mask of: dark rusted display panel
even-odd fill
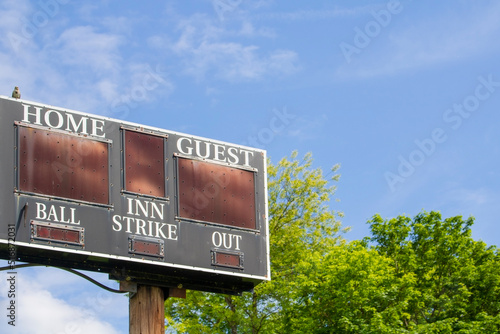
[[[212,261],[213,265],[220,266],[236,268],[238,268],[242,269],[243,267],[243,262],[242,255],[240,254],[235,254],[224,252],[217,251],[213,251],[212,254]]]
[[[177,157],[178,182],[179,190],[178,196],[179,208],[179,217],[194,220],[250,229],[256,229],[255,198],[255,187],[254,172],[222,165],[196,160]]]
[[[34,128],[18,126],[19,163],[18,168],[19,174],[18,185],[20,191],[35,193],[102,204],[109,204],[108,144],[102,142],[56,132]]]
[[[164,159],[164,138],[139,132],[125,130],[125,189],[132,192],[159,197],[165,197],[165,182]]]
[[[31,237],[36,240],[37,239],[46,241],[59,242],[65,244],[72,244],[82,246],[84,246],[84,228],[62,226],[45,224],[41,223],[31,222]]]
[[[151,256],[158,257],[164,257],[164,242],[161,240],[147,239],[129,238],[129,252],[133,254],[138,254]]]

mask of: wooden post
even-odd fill
[[[137,284],[137,293],[131,296],[129,300],[129,334],[165,334],[165,327],[164,323],[165,319],[164,304],[165,299],[163,289],[158,287]]]

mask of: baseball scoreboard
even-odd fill
[[[0,257],[4,259],[109,273],[111,278],[167,287],[179,287],[207,291],[234,293],[251,290],[259,282],[270,279],[268,215],[267,211],[266,154],[261,150],[104,117],[7,97],[0,97]]]

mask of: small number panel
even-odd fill
[[[164,257],[164,241],[160,239],[146,238],[137,238],[133,236],[129,238],[129,253],[136,254],[151,256],[162,258]]]
[[[213,223],[248,229],[256,229],[255,188],[255,177],[254,172],[202,161],[177,157],[179,190],[178,197],[180,218]]]
[[[63,225],[38,222],[32,221],[31,224],[31,238],[34,240],[41,241],[60,243],[67,245],[74,245],[84,247],[84,228]]]
[[[88,139],[72,135],[29,127],[18,126],[18,187],[20,191],[102,204],[109,204],[108,143]]]
[[[216,266],[220,266],[234,268],[243,269],[243,253],[233,253],[215,250],[212,250],[212,265]]]

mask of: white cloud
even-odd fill
[[[94,27],[88,26],[78,26],[66,30],[60,35],[53,48],[53,52],[62,64],[74,65],[81,69],[89,69],[104,76],[109,73],[118,73],[121,60],[119,47],[123,42],[120,36],[113,34],[96,32]]]
[[[48,333],[61,334],[93,334],[97,333],[116,334],[120,333],[105,319],[109,319],[112,310],[106,311],[106,309],[116,309],[116,305],[113,305],[113,299],[104,293],[86,288],[85,284],[81,284],[82,279],[68,274],[61,273],[49,268],[39,268],[38,275],[32,276],[21,269],[17,270],[16,293],[16,318],[15,327],[10,326],[5,315],[0,323],[0,332],[5,333],[28,334],[44,334]],[[60,294],[66,298],[72,289],[77,294],[71,303],[55,296],[49,291],[56,289],[58,284],[64,292]],[[0,291],[4,292],[8,291],[7,282],[7,272],[1,272]],[[11,299],[7,299],[6,293],[1,293],[0,298],[1,309],[6,310],[7,306]],[[121,296],[124,303],[128,303],[125,297]]]
[[[63,106],[68,108],[116,117],[123,116],[132,110],[160,96],[167,97],[173,89],[173,85],[164,71],[158,73],[158,65],[124,59],[121,48],[126,40],[126,29],[106,28],[111,19],[104,20],[102,26],[75,26],[65,29],[61,26],[56,27],[60,30],[49,32],[54,38],[44,43],[40,42],[40,36],[45,35],[47,27],[42,25],[32,38],[25,38],[19,25],[4,24],[13,20],[23,22],[30,18],[30,13],[41,8],[25,4],[18,7],[9,2],[0,7],[0,45],[5,46],[0,51],[0,94],[9,96],[14,86],[19,86],[24,99],[38,101],[53,105]],[[8,37],[9,33],[22,37],[20,44],[13,46]],[[114,21],[123,26],[124,18],[118,18]],[[119,106],[121,113],[115,112]],[[127,113],[122,112],[126,109]]]

